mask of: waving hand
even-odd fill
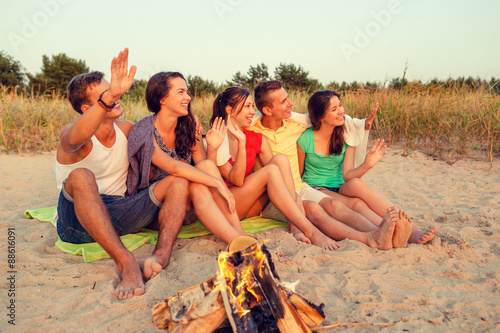
[[[133,84],[133,80],[137,70],[136,66],[131,66],[130,71],[128,69],[128,57],[129,51],[127,47],[119,53],[118,57],[114,57],[111,64],[111,80],[109,89],[109,93],[115,98],[118,99],[122,95],[127,92],[132,85]]]
[[[372,110],[368,116],[365,121],[365,130],[370,130],[372,126],[373,121],[379,108],[379,103],[377,102],[375,106]]]
[[[212,128],[206,133],[206,137],[207,145],[215,150],[219,148],[223,141],[228,129],[225,125],[223,120],[221,117],[217,117],[213,123]]]
[[[386,152],[385,150],[387,146],[384,144],[384,140],[377,139],[371,150],[370,150],[365,158],[365,159],[364,163],[370,168],[374,166],[383,156],[385,156]]]

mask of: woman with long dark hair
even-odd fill
[[[184,77],[179,72],[160,72],[151,77],[146,88],[146,100],[148,108],[153,114],[137,122],[130,131],[128,149],[130,165],[127,181],[127,194],[132,194],[170,175],[187,179],[190,183],[189,187],[190,199],[197,217],[207,229],[224,242],[229,243],[234,237],[245,234],[235,210],[234,198],[223,181],[214,163],[205,159],[205,154],[200,134],[197,137],[195,119],[190,109],[191,98],[188,93],[187,83]],[[165,267],[166,263],[161,262],[161,266]],[[175,238],[180,230],[175,231]]]
[[[387,209],[394,206],[389,199],[366,183],[360,178],[384,156],[386,147],[383,140],[377,140],[366,156],[363,163],[356,168],[354,164],[355,147],[348,146],[344,141],[343,129],[344,121],[344,108],[340,99],[340,94],[331,90],[324,90],[313,93],[308,102],[308,112],[313,127],[305,131],[298,140],[299,167],[305,182],[319,190],[344,203],[365,217],[376,226],[380,224]],[[431,240],[437,230],[436,226],[424,232],[413,224],[413,230],[407,242],[422,244]]]
[[[306,218],[301,200],[295,191],[294,184],[289,162],[286,156],[281,154],[273,155],[272,150],[266,138],[261,134],[245,129],[251,125],[255,113],[253,97],[245,87],[230,87],[217,96],[213,105],[213,113],[210,121],[212,128],[207,134],[207,157],[216,163],[222,176],[235,198],[236,208],[239,218],[253,216],[260,213],[269,200],[285,215],[290,223],[290,230],[298,240],[304,241],[329,250],[333,250],[339,247],[337,243],[325,235]],[[257,171],[253,171],[257,157],[263,165]]]

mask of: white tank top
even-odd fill
[[[82,160],[73,164],[65,165],[58,163],[56,158],[56,167],[55,171],[57,186],[60,190],[63,183],[71,172],[78,168],[86,168],[92,171],[95,175],[100,194],[115,195],[124,196],[126,191],[126,179],[129,165],[127,151],[127,139],[123,133],[116,124],[113,124],[116,134],[115,144],[110,148],[105,147],[94,135],[91,138],[93,145],[91,152]]]

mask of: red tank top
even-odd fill
[[[262,134],[247,130],[243,130],[246,136],[246,163],[245,178],[252,173],[255,163],[257,155],[261,152],[262,142]],[[230,188],[234,185],[227,180],[225,180],[226,185]],[[232,165],[235,163],[231,157],[228,162]]]

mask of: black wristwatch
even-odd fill
[[[116,102],[111,105],[107,105],[102,99],[103,94],[109,90],[105,90],[105,91],[101,93],[97,102],[102,108],[106,109],[107,112],[111,111],[112,109],[116,107]]]

